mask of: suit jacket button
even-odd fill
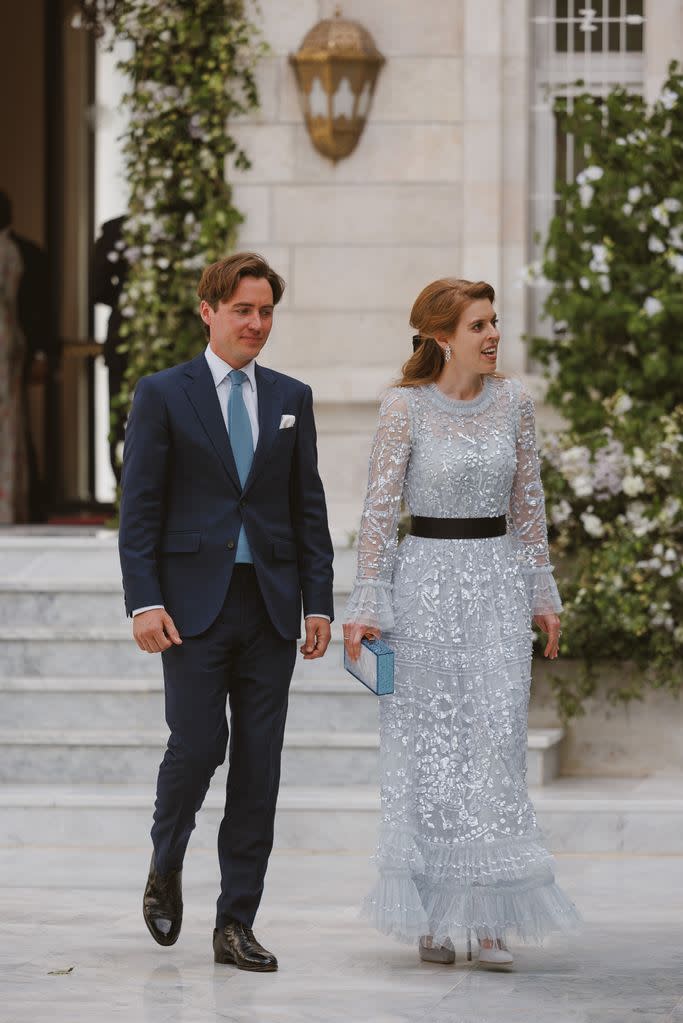
[[[230,539],[227,543],[227,548],[230,550],[234,549],[235,545],[234,541]]]

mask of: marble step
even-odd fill
[[[0,785],[0,846],[52,845],[60,847],[81,845],[96,848],[148,847],[154,800],[154,781],[146,785]],[[379,810],[379,792],[375,785],[344,785],[336,786],[281,786],[276,819],[276,848],[303,851],[370,849],[375,841]],[[214,777],[191,839],[191,847],[215,850],[218,827],[222,816],[225,787],[225,771],[222,767]]]
[[[560,779],[543,788],[529,790],[546,843],[553,852],[575,854],[683,855],[683,790],[680,777],[654,779]],[[153,785],[52,784],[0,785],[0,845],[25,846],[148,847],[153,803]],[[376,786],[347,784],[340,786],[282,786],[276,821],[276,848],[311,851],[338,850],[370,852],[374,845],[379,817],[379,800]],[[212,783],[191,841],[191,846],[214,850],[224,791],[223,776],[220,771]]]
[[[121,586],[104,581],[99,583],[75,580],[66,580],[17,582],[0,584],[0,628],[19,629],[34,621],[55,628],[64,627],[74,629],[81,624],[86,627],[119,625],[123,627],[127,625]]]
[[[81,532],[71,527],[47,529],[41,527],[15,528],[0,530],[0,578],[5,582],[22,582],[30,584],[32,580],[51,581],[65,581],[75,577],[82,582],[92,581],[99,585],[104,580],[120,586],[121,577],[117,545],[117,533],[110,530],[93,530]]]
[[[129,624],[122,621],[120,625],[77,627],[59,627],[25,624],[13,627],[0,626],[0,648],[2,652],[0,671],[4,677],[95,677],[110,678],[113,674],[122,678],[161,678],[160,657],[141,652],[132,640]],[[324,658],[305,664],[299,656],[301,677],[311,677],[312,672],[319,679],[338,678],[343,669],[343,647],[340,624],[334,623],[332,641]]]
[[[92,630],[120,630],[130,637],[130,625],[124,613],[116,531],[99,529],[79,531],[73,528],[16,527],[0,530],[0,643],[4,642],[6,630],[19,634],[29,631],[31,623],[40,623],[42,628],[83,633],[86,640]],[[356,552],[346,547],[335,548],[335,607],[340,615],[355,575]],[[16,647],[19,638],[15,635],[10,642]]]
[[[78,783],[84,779],[106,783],[143,783],[154,780],[162,757],[168,733],[160,728],[149,730],[130,728],[121,730],[83,729],[64,731],[55,729],[5,730],[0,729],[0,782],[38,782],[56,778],[64,782]],[[312,777],[321,785],[361,784],[377,777],[378,735],[368,732],[301,732],[289,729],[286,734],[282,763],[282,784],[306,784]]]
[[[31,579],[0,582],[0,628],[20,630],[33,621],[48,627],[74,629],[84,625],[87,629],[121,627],[130,636],[130,622],[126,617],[120,580],[114,582],[106,580],[97,581],[65,578],[56,579]],[[339,615],[345,605],[348,595],[347,589],[335,587],[334,594],[335,606]]]
[[[164,720],[163,684],[160,679],[41,678],[31,677],[0,679],[0,704],[2,708],[2,727],[6,730],[49,728],[63,730],[96,727],[124,730],[132,721],[141,729],[157,730]],[[313,663],[301,662],[290,689],[288,727],[295,730],[352,731],[378,732],[378,701],[370,692],[346,674],[323,681],[308,676]]]
[[[97,528],[22,526],[18,527],[0,527],[0,579],[58,578],[67,579],[76,572],[78,578],[107,578],[120,584],[120,569],[118,553],[118,533],[114,530]],[[335,544],[335,581],[341,580],[347,582],[352,579],[356,564],[356,552],[345,543]]]
[[[77,783],[87,778],[100,783],[133,783],[154,781],[168,734],[158,728],[146,730],[128,727],[123,729],[0,729],[0,783],[28,782],[35,783],[57,778],[61,781]],[[379,740],[376,731],[296,730],[290,726],[286,732],[282,768],[282,784],[301,785],[315,778],[319,785],[361,784],[378,778],[379,756]],[[534,729],[529,731],[527,751],[528,780],[531,785],[547,785],[558,774],[559,748],[563,736],[562,729]]]

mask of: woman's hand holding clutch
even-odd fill
[[[375,627],[353,622],[351,623],[343,624],[344,645],[349,657],[355,661],[360,656],[361,642],[362,638],[381,638],[381,630]]]
[[[557,614],[547,614],[545,615],[537,615],[533,617],[533,622],[542,632],[546,633],[548,637],[548,641],[544,652],[544,656],[551,659],[556,659],[559,652],[559,644],[561,633],[560,620]]]

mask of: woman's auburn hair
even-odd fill
[[[415,351],[402,367],[402,376],[395,386],[404,387],[418,387],[434,382],[440,375],[444,366],[443,351],[433,335],[437,333],[453,334],[463,313],[471,302],[478,299],[489,299],[492,303],[496,300],[494,288],[485,281],[474,282],[456,278],[442,278],[427,285],[420,293],[415,301],[410,314],[410,325],[418,332],[419,340]]]

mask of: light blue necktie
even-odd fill
[[[242,370],[232,370],[229,374],[231,386],[228,402],[228,429],[230,442],[242,488],[247,479],[252,464],[254,451],[251,424],[242,393],[242,384],[249,379]],[[236,563],[254,563],[243,525],[239,534],[236,555]]]

